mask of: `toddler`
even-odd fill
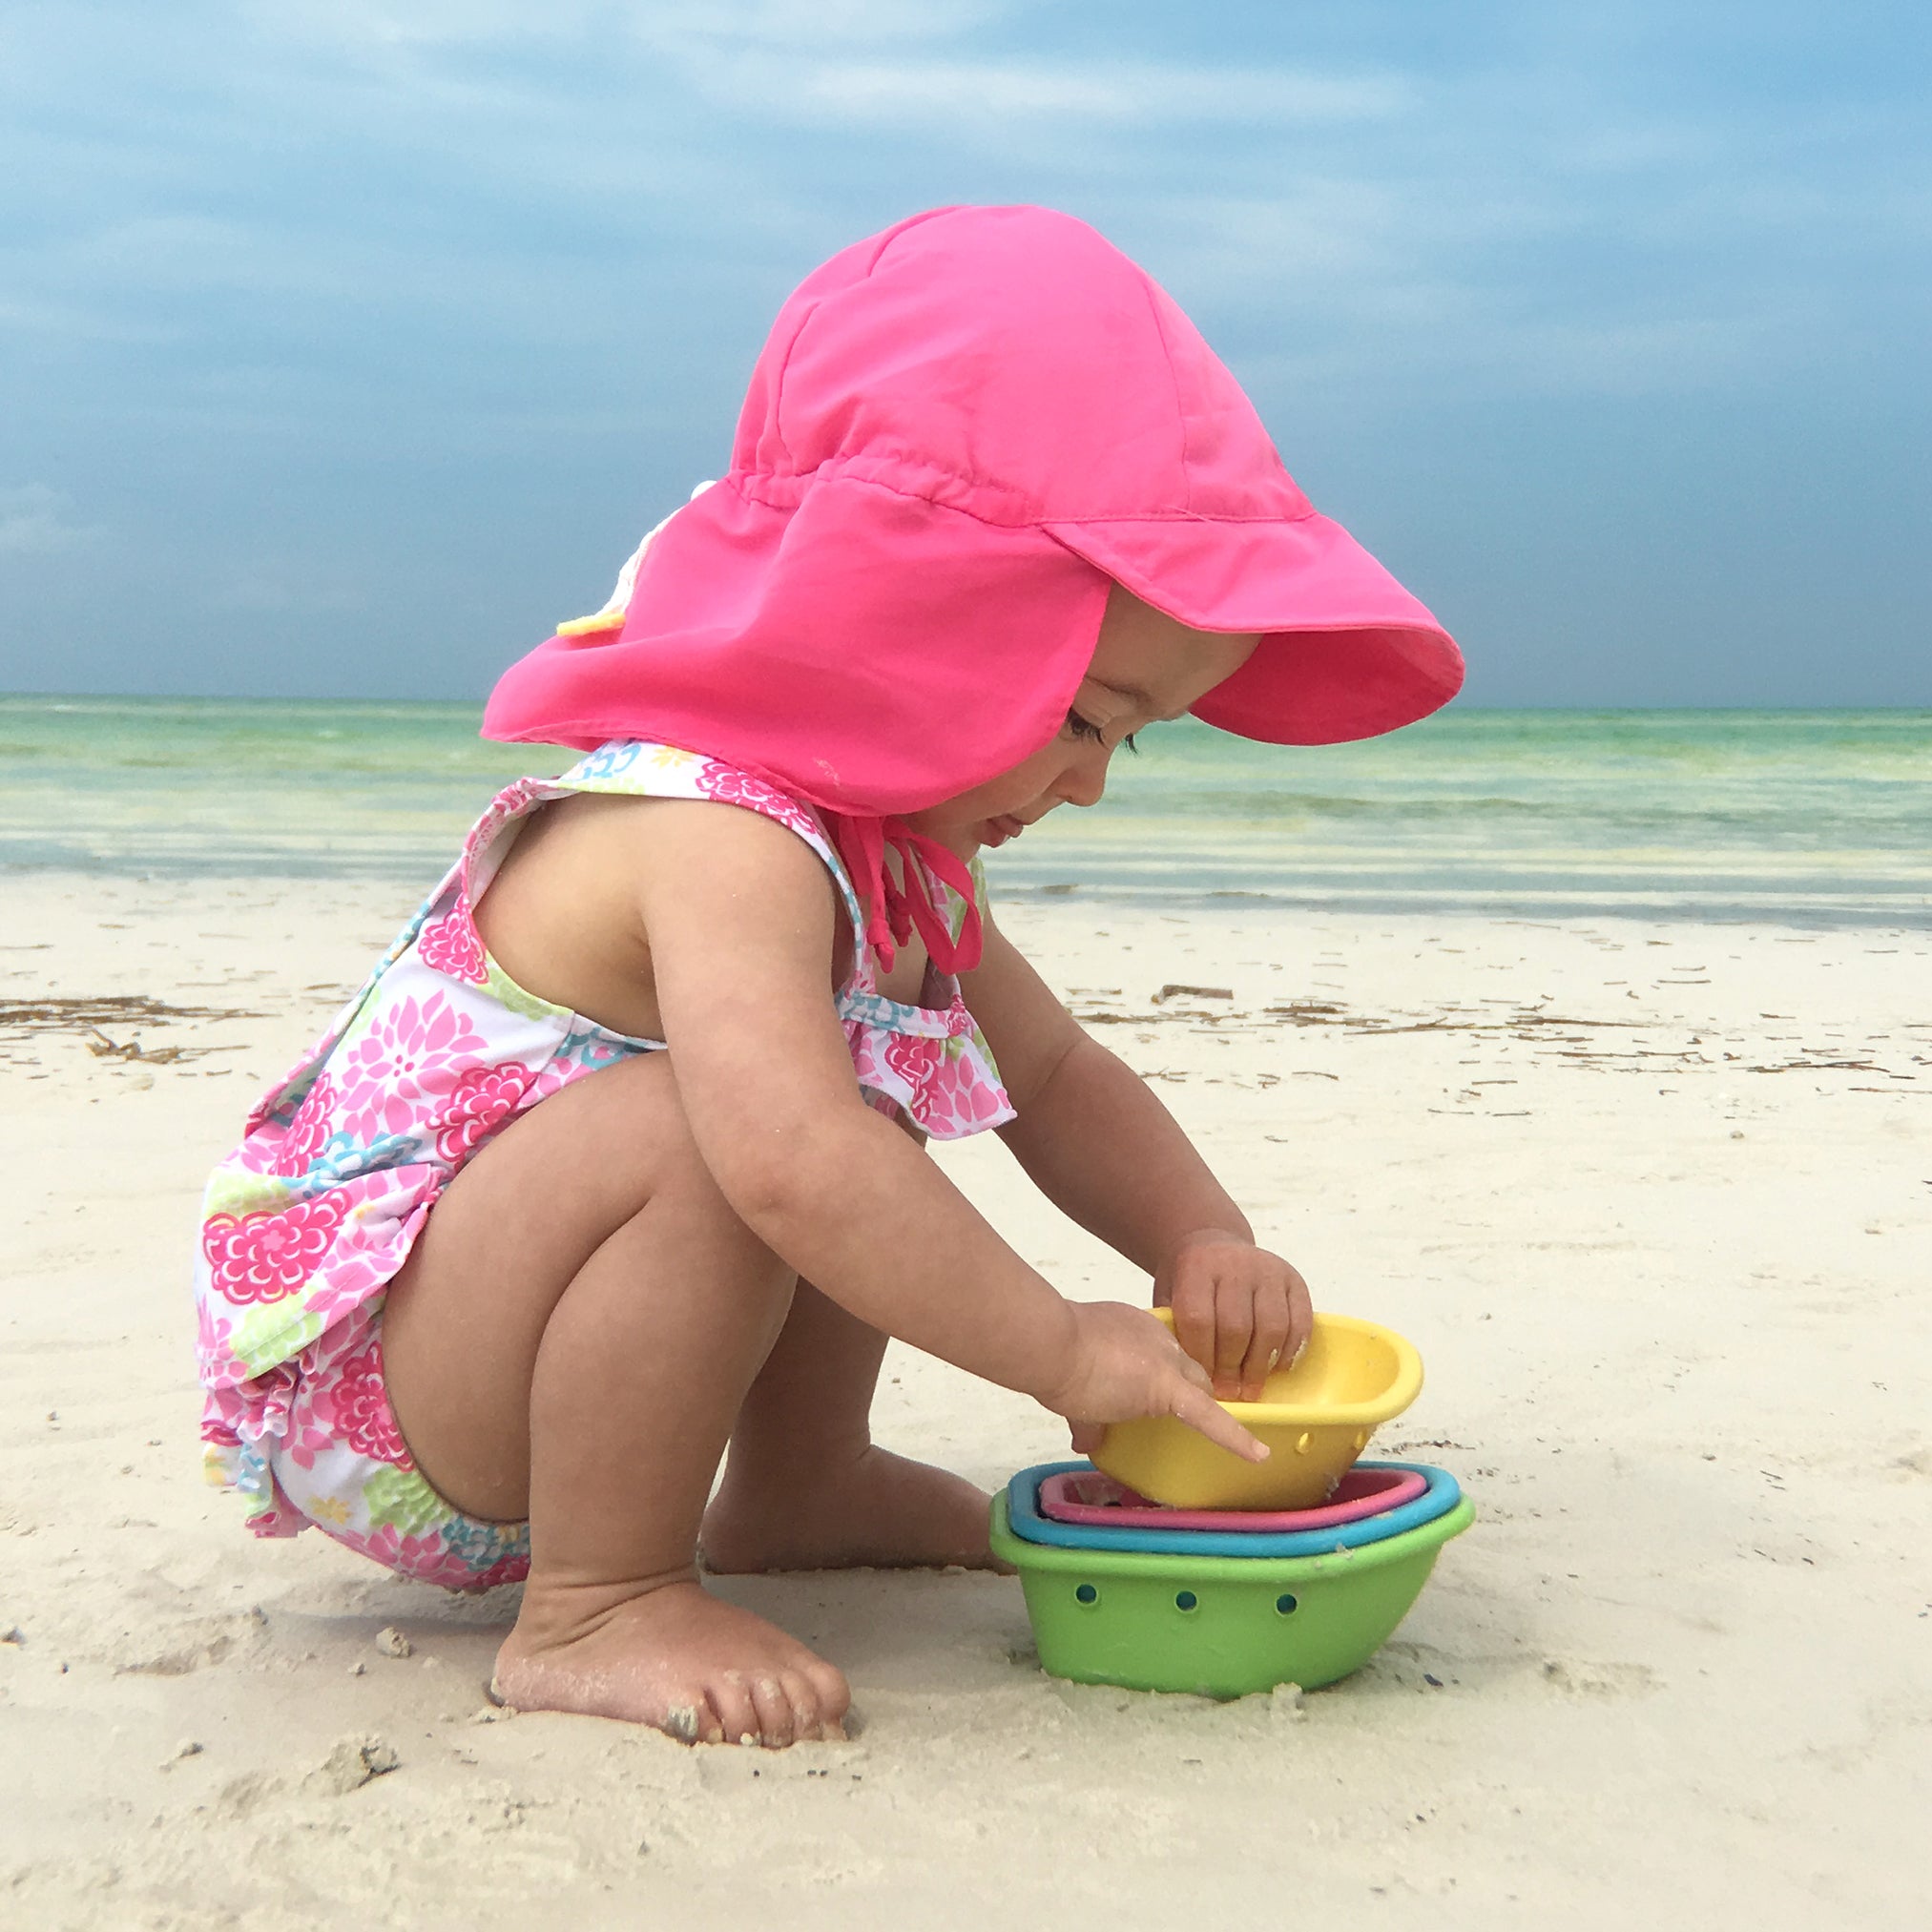
[[[784,306],[754,373],[728,471],[645,540],[605,613],[569,624],[502,678],[485,733],[585,752],[562,778],[509,785],[339,1022],[257,1109],[208,1189],[197,1281],[210,1473],[243,1493],[258,1535],[317,1527],[400,1573],[465,1589],[527,1578],[492,1686],[504,1702],[640,1721],[687,1739],[782,1744],[841,1735],[849,1693],[839,1670],[769,1623],[705,1591],[698,1571],[987,1563],[987,1496],[958,1477],[874,1447],[867,1414],[888,1335],[1042,1402],[1087,1446],[1109,1422],[1170,1414],[1242,1455],[1265,1453],[1214,1398],[1250,1398],[1311,1322],[1302,1278],[1268,1250],[1147,1086],[1080,1028],[993,922],[978,860],[1061,805],[1096,803],[1113,753],[1144,727],[1186,715],[1269,742],[1318,743],[1394,730],[1454,694],[1462,659],[1433,617],[1296,489],[1240,389],[1162,290],[1086,225],[1037,208],[951,208],[915,218],[834,257]],[[1147,1273],[1175,1332],[1126,1304],[1070,1302],[994,1233],[923,1153],[924,1141],[995,1130],[1049,1198]]]

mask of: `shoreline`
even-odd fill
[[[988,868],[994,912],[1041,903],[1199,916],[1456,922],[1572,929],[1601,922],[1722,929],[1759,926],[1818,935],[1885,936],[1909,944],[1932,934],[1932,894],[1902,890],[1895,900],[1853,907],[1840,898],[1820,896],[1809,905],[1722,903],[1657,890],[1616,898],[1583,891],[1508,892],[1493,895],[1397,893],[1374,884],[1349,890],[1167,884],[1158,873],[1143,878],[1015,878]],[[42,887],[60,895],[75,885],[148,887],[166,893],[182,889],[222,896],[254,893],[273,859],[285,862],[278,876],[289,886],[321,895],[340,888],[359,901],[379,890],[390,894],[398,924],[441,875],[411,847],[390,861],[367,852],[304,870],[286,866],[287,854],[263,853],[261,865],[187,866],[21,862],[0,859],[0,888],[16,895]],[[461,846],[458,838],[442,859],[446,866]]]
[[[1149,733],[1139,756],[1115,758],[1100,810],[1060,812],[990,858],[988,871],[999,904],[1071,884],[1087,901],[1211,913],[1247,893],[1298,917],[1334,914],[1781,922],[1810,930],[1932,925],[1932,711],[1755,712],[1449,710],[1387,738],[1326,747],[1257,746],[1187,719]],[[562,769],[571,753],[480,740],[473,706],[98,700],[88,717],[53,712],[45,701],[0,698],[0,891],[46,867],[151,880],[307,877],[319,891],[382,875],[415,895],[443,872],[495,789],[513,776]]]

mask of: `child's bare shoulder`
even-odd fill
[[[667,884],[686,898],[695,890],[707,899],[715,882],[741,890],[756,888],[779,899],[830,895],[830,875],[816,850],[798,834],[760,813],[723,801],[578,793],[535,811],[503,864],[491,893],[502,893],[520,881],[549,897],[592,906],[608,904],[634,909]]]
[[[655,980],[670,954],[716,954],[721,963],[750,947],[759,955],[785,954],[831,954],[836,889],[819,854],[794,831],[757,812],[722,802],[582,794],[555,801],[533,813],[474,912],[484,942],[509,976],[530,990],[628,1033],[661,1037]]]

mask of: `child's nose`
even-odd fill
[[[1082,758],[1068,769],[1060,788],[1062,797],[1068,801],[1083,808],[1099,802],[1104,794],[1108,763],[1105,754]]]

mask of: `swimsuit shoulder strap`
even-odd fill
[[[727,803],[753,810],[784,825],[810,845],[831,872],[861,948],[864,942],[864,921],[859,902],[824,822],[811,807],[754,774],[709,756],[660,743],[637,740],[614,740],[603,746],[553,779],[539,781],[544,798],[577,792],[682,799]]]

